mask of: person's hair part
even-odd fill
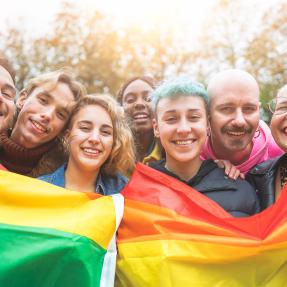
[[[128,79],[122,86],[118,92],[116,97],[118,102],[119,102],[121,106],[123,102],[123,96],[126,89],[131,83],[137,80],[140,80],[147,83],[152,89],[155,89],[156,85],[156,83],[155,79],[149,76],[136,76]]]
[[[42,74],[33,78],[28,81],[28,83],[24,89],[28,96],[32,93],[34,89],[40,85],[45,84],[49,84],[49,89],[51,90],[55,88],[58,83],[63,83],[67,85],[71,91],[74,97],[75,101],[77,101],[86,94],[86,90],[85,88],[79,81],[75,80],[74,75],[67,69],[61,69],[51,72]]]
[[[73,120],[78,113],[81,109],[87,106],[94,105],[100,106],[105,109],[110,116],[112,121],[113,127],[113,145],[111,153],[106,161],[102,167],[101,167],[106,174],[115,174],[116,172],[120,172],[126,175],[130,175],[130,174],[134,168],[135,162],[135,152],[134,141],[133,136],[125,117],[123,109],[112,96],[105,94],[92,94],[84,97],[78,102],[72,114],[71,119],[69,126],[71,128],[73,124]]]
[[[205,105],[206,111],[208,111],[207,106],[208,108],[208,96],[206,90],[202,84],[183,77],[179,77],[171,80],[168,80],[164,82],[153,91],[151,95],[153,112],[156,114],[157,107],[160,100],[167,98],[177,98],[181,96],[195,96],[199,97],[203,99]]]
[[[10,75],[13,81],[13,82],[15,86],[16,80],[15,81],[16,73],[14,67],[13,68],[12,64],[4,55],[0,54],[0,66],[2,66]]]

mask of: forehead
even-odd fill
[[[142,80],[138,79],[130,83],[126,88],[124,92],[124,97],[126,94],[133,93],[139,93],[145,91],[153,91],[153,89],[149,84]]]
[[[1,66],[0,67],[0,83],[1,85],[6,84],[8,84],[12,86],[13,87],[15,87],[13,80],[11,76],[8,71]]]
[[[82,107],[78,112],[73,118],[74,122],[87,121],[99,126],[104,125],[106,125],[113,126],[111,117],[107,111],[102,106],[98,105],[94,104],[96,105],[90,105]]]
[[[221,104],[232,103],[233,105],[254,104],[259,104],[259,93],[258,89],[254,86],[248,84],[247,82],[245,86],[243,83],[234,82],[232,83],[233,82],[226,84],[221,87],[219,87],[213,92],[211,100],[211,104]]]
[[[32,95],[36,95],[40,93],[48,93],[51,98],[57,103],[61,105],[66,106],[74,103],[75,101],[74,96],[71,90],[68,85],[64,83],[59,82],[54,85],[51,85],[51,83],[46,83],[38,85],[34,90],[33,89]]]
[[[184,96],[179,96],[175,98],[166,98],[159,100],[156,113],[159,114],[163,114],[170,111],[185,112],[189,110],[200,110],[205,111],[205,106],[204,101],[201,97],[197,96],[186,96],[182,95]]]

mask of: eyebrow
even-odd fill
[[[202,109],[195,108],[193,109],[188,109],[187,112],[190,112],[199,111]],[[174,109],[175,110],[169,110],[164,112],[165,114],[168,113],[174,113],[178,111]]]
[[[92,125],[92,122],[87,120],[81,120],[77,122],[79,123],[77,124],[87,124]],[[113,127],[111,125],[105,124],[101,127],[103,127],[107,128],[105,127],[113,129]]]
[[[38,94],[40,94],[45,96],[49,98],[50,99],[54,100],[54,98],[48,91],[44,90],[43,91]],[[68,102],[67,105],[64,107],[59,108],[66,113],[69,114],[70,112],[68,108],[67,108],[69,104]]]

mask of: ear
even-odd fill
[[[71,130],[70,129],[66,129],[64,132],[64,136],[63,134],[64,140],[68,143],[69,142],[70,134],[71,134]]]
[[[28,92],[27,94],[26,90],[22,90],[19,95],[18,99],[16,101],[16,105],[17,109],[21,110],[22,109],[25,102],[28,97]]]
[[[208,118],[207,125],[207,136],[208,138],[211,134],[211,131],[210,122]]]
[[[159,139],[160,135],[158,127],[157,120],[154,118],[152,122],[153,124],[154,135],[157,139],[158,137]]]

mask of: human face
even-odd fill
[[[286,152],[287,152],[287,95],[286,93],[282,95],[279,94],[276,99],[276,105],[274,113],[272,117],[270,126],[273,137],[277,144]]]
[[[113,126],[111,118],[107,111],[102,107],[98,105],[90,105],[84,107],[74,116],[71,130],[68,137],[69,146],[70,150],[69,165],[72,164],[82,171],[90,172],[94,172],[98,171],[108,158],[111,153],[113,145]]]
[[[255,132],[259,124],[259,107],[260,107],[257,89],[239,84],[231,84],[228,86],[224,87],[217,92],[217,94],[212,96],[210,107],[211,138],[214,151],[215,150],[220,154],[233,153],[237,151],[241,151],[247,149],[252,145],[252,140]]]
[[[152,126],[152,117],[153,119],[151,108],[150,97],[150,93],[154,90],[151,86],[144,81],[140,80],[135,80],[128,85],[124,92],[123,97],[122,104],[125,111],[126,115],[130,118],[133,130],[137,132],[141,132],[152,131],[153,127]]]
[[[173,166],[188,162],[193,162],[194,160],[198,160],[207,135],[207,119],[206,110],[203,99],[197,96],[181,96],[177,98],[168,98],[162,99],[158,102],[156,114],[156,120],[154,120],[154,131],[156,136],[159,137],[166,154],[166,165]]]
[[[1,90],[0,97],[0,132],[1,132],[7,129],[10,125],[12,121],[15,110],[15,105],[14,101],[16,96],[16,89],[13,81],[11,76],[8,71],[1,66],[0,67],[0,92]]]
[[[20,96],[19,102],[23,104],[16,123],[10,138],[20,145],[26,148],[34,148],[39,146],[52,140],[58,136],[63,129],[68,120],[75,103],[74,97],[70,89],[67,84],[58,82],[54,89],[49,89],[49,84],[42,84],[35,88],[30,95],[24,94]]]

